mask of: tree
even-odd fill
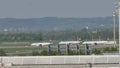
[[[6,56],[6,52],[4,50],[0,50],[0,56]]]
[[[37,56],[41,54],[37,51],[33,51],[32,54],[32,56]]]
[[[50,55],[57,55],[57,51],[51,51]]]
[[[97,55],[103,54],[102,53],[101,49],[96,49],[96,48],[92,50],[92,54],[93,53]]]
[[[40,55],[43,56],[48,56],[49,54],[47,50],[44,50],[40,52]]]
[[[70,50],[68,54],[69,55],[75,55],[77,53],[75,51],[71,50]]]
[[[111,47],[111,51],[117,51],[117,47]]]
[[[84,50],[80,50],[80,55],[85,55],[85,51]]]

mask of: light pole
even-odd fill
[[[116,42],[114,41],[116,41],[116,37],[115,32],[116,31],[115,28],[115,12],[113,12],[113,36],[114,44],[114,48],[116,46]]]
[[[118,10],[119,22],[119,67],[120,65],[120,0],[118,3]]]
[[[120,1],[119,3],[118,9],[119,13],[118,11],[119,19],[119,56],[120,54]]]
[[[118,43],[119,51],[119,55],[118,53],[119,57],[119,68],[120,66],[120,0],[119,0],[117,4],[118,5],[114,7],[116,7],[115,12],[116,14],[117,12],[119,23],[119,30],[118,28],[119,32],[119,45]]]

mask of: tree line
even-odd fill
[[[81,30],[71,30],[57,31],[48,31],[44,32],[40,31],[41,32],[36,32],[32,33],[34,32],[28,33],[1,33],[0,36],[0,41],[13,41],[11,42],[16,41],[33,41],[31,42],[36,41],[40,41],[38,42],[42,41],[57,40],[57,41],[66,40],[78,40],[79,37],[79,39],[84,41],[85,40],[99,40],[97,39],[105,40],[110,39],[108,40],[113,40],[113,30],[111,29],[94,29],[86,30],[88,29],[83,29]],[[116,29],[116,39],[120,38],[119,37],[118,29]]]

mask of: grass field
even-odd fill
[[[29,46],[31,43],[32,42],[0,42],[0,46]]]

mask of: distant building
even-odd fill
[[[32,43],[31,46],[43,46],[53,44],[49,42],[41,42],[39,43]]]
[[[115,42],[113,41],[85,41],[81,44],[85,44],[94,45],[111,45],[115,43],[116,45],[116,40]]]
[[[60,45],[64,45],[71,44],[80,44],[82,42],[80,41],[63,41],[59,42]]]

